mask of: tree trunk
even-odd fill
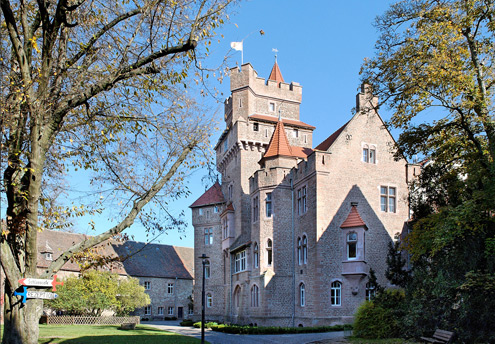
[[[38,344],[39,328],[39,320],[42,313],[42,304],[43,306],[42,300],[30,299],[24,304],[20,303],[21,299],[17,296],[13,296],[13,292],[10,291],[8,286],[6,284],[4,311],[4,331],[2,340],[2,344]]]

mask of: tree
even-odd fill
[[[385,272],[385,277],[393,284],[400,287],[404,288],[408,285],[410,278],[410,273],[406,270],[406,266],[407,262],[403,257],[403,253],[400,249],[400,241],[396,240],[394,243],[390,242],[388,244],[388,252],[386,260],[387,264],[387,268]]]
[[[377,55],[363,64],[362,77],[372,85],[373,91],[393,113],[388,125],[403,131],[397,143],[397,154],[411,157],[418,155],[426,157],[421,174],[411,186],[411,206],[414,211],[413,228],[405,243],[413,264],[413,276],[408,292],[409,324],[416,329],[430,330],[436,327],[455,328],[461,339],[471,342],[466,319],[490,318],[488,313],[481,317],[469,300],[479,300],[474,294],[466,295],[476,288],[460,288],[474,279],[484,280],[493,277],[495,272],[493,241],[495,234],[495,167],[494,74],[495,52],[493,48],[495,41],[495,2],[490,0],[483,1],[465,0],[420,0],[416,1],[401,1],[391,6],[385,14],[377,18],[376,25],[381,33],[377,46]],[[487,323],[479,340],[489,341],[494,334]]]
[[[71,315],[80,315],[101,316],[102,312],[106,310],[111,310],[120,316],[127,315],[136,308],[143,307],[150,304],[150,299],[137,279],[131,277],[120,279],[118,275],[113,273],[93,270],[84,272],[80,277],[75,276],[69,277],[65,280],[64,285],[57,290],[58,298],[47,302],[46,306],[55,310],[59,310]]]
[[[161,223],[152,207],[143,208],[159,196],[172,197],[184,191],[181,183],[188,169],[194,168],[207,144],[208,122],[187,92],[190,67],[201,64],[198,43],[205,43],[206,52],[216,29],[223,21],[229,0],[167,1],[152,0],[124,1],[86,0],[0,0],[2,19],[0,27],[0,58],[1,92],[0,97],[3,188],[7,205],[6,227],[1,234],[1,264],[6,276],[5,323],[2,344],[37,343],[41,301],[29,300],[23,308],[13,295],[21,277],[50,277],[77,252],[85,250],[121,232],[138,218],[150,228],[161,228]],[[58,258],[41,274],[37,274],[37,232],[45,227],[55,226],[65,218],[100,211],[108,199],[120,208],[121,222],[104,233],[90,238],[72,247]],[[96,202],[90,208],[81,203],[65,207],[58,205],[53,196],[62,193],[64,175],[81,169],[92,171],[92,183],[98,191]],[[166,197],[155,203],[167,213]]]

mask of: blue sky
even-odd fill
[[[278,61],[281,71],[286,82],[295,81],[303,85],[303,99],[301,107],[301,120],[317,127],[313,136],[313,146],[317,145],[352,117],[351,109],[355,106],[355,97],[360,83],[359,70],[364,58],[373,56],[378,33],[372,24],[376,16],[382,14],[393,1],[377,0],[354,0],[342,1],[320,0],[254,0],[241,2],[234,10],[229,22],[217,32],[225,37],[210,49],[212,53],[208,65],[214,65],[226,55],[230,54],[229,66],[234,66],[241,61],[241,53],[230,51],[230,42],[244,39],[244,63],[250,62],[260,77],[267,78],[274,63],[273,47],[278,49]],[[206,189],[200,178],[207,172],[200,170],[194,172],[189,181],[191,194],[188,198],[170,203],[170,211],[176,214],[185,209],[186,221],[191,222],[191,213],[189,207]],[[168,232],[158,238],[159,243],[181,246],[193,247],[193,228],[190,224],[185,233]],[[139,241],[146,241],[147,238],[142,227],[137,224],[125,231]],[[229,95],[229,79],[215,86],[223,93],[223,99]],[[102,218],[96,220],[98,233],[108,228],[109,222]],[[221,123],[219,132],[212,135],[214,143],[225,126]],[[223,104],[216,104],[211,100],[213,109],[223,109]],[[381,115],[385,120],[390,117],[386,110],[382,110]],[[86,232],[85,228],[79,228],[79,232]],[[222,113],[217,113],[217,117],[221,119]],[[264,31],[264,35],[259,34],[260,29]]]

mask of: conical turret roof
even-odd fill
[[[284,82],[284,80],[278,65],[277,61],[275,61],[274,65],[271,71],[270,75],[268,79],[271,80],[278,82],[276,83]]]
[[[281,155],[288,156],[293,156],[292,150],[287,137],[284,126],[283,121],[279,120],[266,151],[263,157],[264,158],[272,157]]]

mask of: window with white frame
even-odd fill
[[[213,301],[211,293],[208,293],[206,297],[206,305],[209,309],[210,308],[212,307]]]
[[[45,255],[45,259],[50,261],[53,260],[53,256],[52,253],[48,252],[46,252]]]
[[[395,213],[396,211],[396,198],[397,196],[395,187],[384,186],[380,186],[380,201],[381,211],[386,212]]]
[[[168,306],[168,315],[173,315],[174,313],[174,307],[170,306],[169,308]]]
[[[144,310],[144,314],[147,315],[151,315],[151,306],[149,305],[147,306],[145,306]]]
[[[144,286],[145,290],[150,290],[151,288],[151,282],[149,281],[144,281]]]
[[[363,147],[363,157],[362,155],[363,162],[368,163],[369,161],[369,148],[367,145]]]
[[[369,155],[369,163],[374,164],[376,164],[376,149],[372,146],[371,148],[370,146]]]
[[[299,130],[297,129],[293,129],[293,136],[294,138],[298,138],[299,136]]]
[[[214,206],[214,213],[218,213],[219,211],[219,206]]]
[[[268,239],[267,242],[266,251],[267,265],[270,266],[272,265],[273,252],[273,244],[271,239]]]
[[[305,306],[305,284],[303,283],[301,283],[299,288],[300,300],[300,306],[303,307]]]
[[[341,288],[342,284],[338,281],[335,281],[331,283],[331,306],[341,306]]]
[[[162,307],[158,307],[158,313],[156,314],[160,315],[164,315],[164,308]]]
[[[275,103],[271,102],[269,104],[269,110],[270,112],[274,112],[275,110]]]
[[[244,250],[237,253],[236,252],[235,259],[235,272],[239,272],[247,270],[246,269],[246,251]]]
[[[308,243],[307,236],[305,235],[303,235],[302,240],[302,260],[303,264],[307,264],[308,258]]]
[[[168,283],[167,288],[167,293],[169,294],[173,294],[174,290],[174,286],[173,283]]]
[[[210,264],[209,260],[205,260],[205,277],[207,280],[210,276]]]
[[[257,196],[253,198],[253,222],[257,222],[259,217],[259,197]]]
[[[266,213],[266,217],[271,217],[272,215],[272,194],[267,192],[265,202]]]
[[[357,258],[357,233],[355,232],[349,232],[346,237],[347,245],[347,258],[348,260],[352,260]]]
[[[298,214],[301,215],[307,212],[307,187],[305,186],[301,188],[300,188],[297,193],[297,202]]]
[[[204,231],[204,241],[205,245],[211,245],[213,242],[213,235],[212,228],[205,228]]]
[[[259,248],[257,243],[255,242],[253,246],[253,264],[254,268],[258,268],[259,266]]]
[[[366,285],[366,300],[371,301],[375,297],[376,291],[376,287],[373,283],[369,282]]]
[[[297,243],[297,250],[298,264],[301,265],[302,265],[303,260],[302,253],[302,239],[299,237],[298,236]]]
[[[375,164],[376,164],[376,148],[374,145],[368,146],[370,145],[366,144],[364,146],[363,144],[362,157],[362,161],[366,163]]]
[[[259,288],[257,285],[253,285],[251,289],[251,306],[254,307],[258,307],[259,305]]]

